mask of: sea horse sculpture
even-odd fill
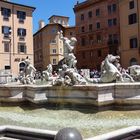
[[[108,82],[112,82],[117,80],[123,82],[124,81],[122,75],[115,65],[114,65],[110,62],[109,61],[110,55],[107,55],[107,56],[104,61],[104,63],[102,67],[101,78],[100,76],[100,81],[104,83]]]
[[[114,56],[110,54],[108,54],[105,59],[106,60],[102,61],[101,66],[101,74],[100,78],[94,78],[92,79],[86,78],[88,82],[97,83],[102,83],[117,82],[115,81],[120,82],[134,82],[133,78],[127,73],[125,69],[122,68],[119,62],[120,57],[118,56]]]

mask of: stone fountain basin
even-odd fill
[[[14,126],[6,125],[4,126],[0,126],[0,139],[5,140],[39,140],[37,139],[42,140],[54,140],[54,138],[57,132],[55,131],[46,130],[38,129],[24,127]]]
[[[64,104],[81,104],[86,105],[101,106],[110,105],[114,104],[121,105],[127,104],[132,105],[140,104],[140,83],[109,83],[107,84],[101,84],[83,85],[79,85],[68,87],[59,86],[39,85],[24,85],[14,84],[0,85],[0,102],[16,102],[29,101],[36,104],[48,103],[52,103],[59,104],[57,103]]]
[[[4,126],[0,126],[0,139],[5,140],[39,140],[54,140],[55,136],[57,133],[57,131],[53,131],[40,129],[31,128],[15,126],[6,125]],[[126,140],[139,139],[140,137],[140,126],[132,126],[130,127],[129,127],[117,130],[104,134],[89,138],[83,140],[119,140],[117,139]]]

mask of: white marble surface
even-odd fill
[[[7,102],[18,102],[27,100],[32,102],[35,103],[49,102],[49,103],[53,102],[54,103],[59,103],[64,102],[62,103],[67,103],[88,104],[99,106],[115,104],[123,105],[124,104],[140,104],[140,83],[111,83],[109,84],[104,84],[84,85],[80,85],[69,87],[57,86],[35,85],[0,85],[0,101]]]

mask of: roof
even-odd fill
[[[75,28],[75,26],[67,26],[64,28],[68,29],[71,28]]]
[[[73,9],[75,13],[77,11],[85,8],[97,3],[104,1],[105,0],[86,0],[80,3],[77,3],[74,7]]]
[[[52,24],[48,24],[44,26],[44,27],[40,29],[35,33],[32,35],[34,36],[41,32],[42,31],[47,27],[53,25],[57,25],[63,27],[61,28],[65,28],[60,24],[58,23],[54,23]]]
[[[12,2],[1,0],[0,1],[1,2],[2,2],[14,5],[25,7],[33,9],[33,11],[37,8],[34,7],[25,5]]]
[[[56,17],[67,18],[69,19],[69,17],[65,16],[56,15],[52,15],[52,16],[48,18],[48,20],[52,18],[52,17]]]

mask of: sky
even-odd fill
[[[36,9],[33,14],[33,32],[35,33],[38,29],[39,25],[38,24],[39,20],[44,20],[47,25],[48,22],[48,18],[52,16],[53,15],[57,15],[66,16],[70,17],[69,21],[69,25],[71,26],[75,25],[75,16],[73,10],[74,5],[77,3],[77,0],[10,0],[12,2],[25,5],[31,6],[36,8]],[[83,0],[78,0],[80,2],[85,1]]]

